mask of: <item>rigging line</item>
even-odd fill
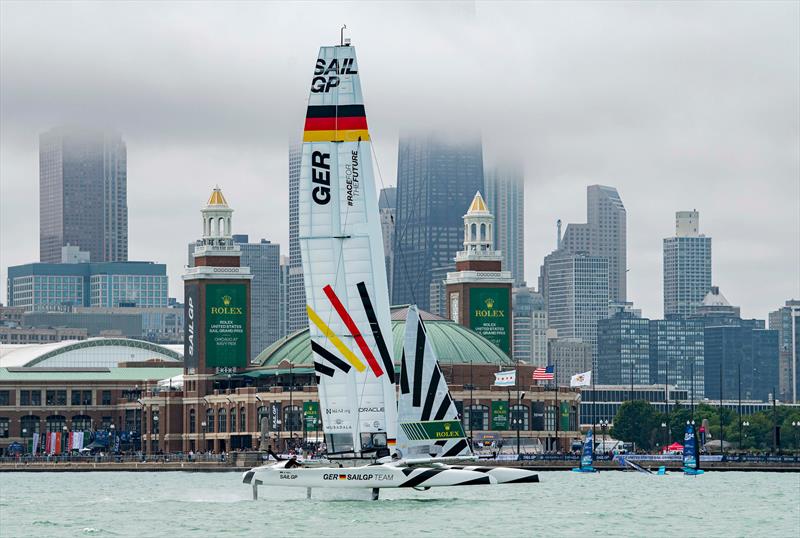
[[[420,270],[417,276],[417,279],[411,279],[409,274],[406,256],[402,256],[403,273],[407,281],[413,303],[417,303],[414,283],[417,281],[424,271],[424,269]],[[411,205],[411,211],[408,219],[405,219],[404,225],[400,231],[400,236],[399,240],[395,240],[395,245],[404,239],[408,223],[414,215],[416,208],[416,203]],[[375,144],[371,144],[373,156],[378,173],[382,188],[386,188],[383,179],[378,157],[375,148]],[[392,269],[394,272],[394,262],[392,265]],[[397,201],[396,203],[395,209],[397,209]],[[399,180],[398,185],[397,187],[399,191]],[[394,289],[394,281],[392,286]]]

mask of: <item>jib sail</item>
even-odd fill
[[[439,365],[418,310],[416,306],[410,306],[406,318],[403,354],[401,358],[398,442],[398,448],[403,457],[446,457],[470,455],[472,453],[454,402],[449,393],[448,387]]]

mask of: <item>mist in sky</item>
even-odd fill
[[[526,165],[526,279],[533,286],[543,257],[555,248],[555,221],[586,221],[586,185],[597,183],[617,187],[628,212],[628,298],[650,318],[662,315],[662,239],[674,234],[674,211],[698,209],[702,233],[713,237],[713,281],[745,317],[763,317],[800,291],[800,2],[578,2],[372,3],[0,2],[0,264],[3,302],[7,266],[38,261],[38,134],[60,124],[85,124],[117,129],[128,145],[129,259],[167,262],[171,295],[183,299],[180,275],[186,262],[186,244],[201,236],[200,209],[217,183],[234,209],[234,232],[278,242],[288,256],[288,145],[300,139],[309,85],[319,45],[338,43],[341,24],[346,24],[358,54],[370,130],[377,157],[378,188],[396,184],[397,141],[401,131],[481,129],[486,163],[519,156]]]

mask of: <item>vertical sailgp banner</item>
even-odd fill
[[[307,305],[315,370],[320,379],[319,390],[323,429],[330,452],[360,452],[364,449],[392,448],[396,440],[397,415],[387,281],[370,143],[355,51],[351,46],[321,47],[314,67],[304,128],[299,195],[299,231]]]

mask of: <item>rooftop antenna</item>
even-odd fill
[[[561,233],[562,223],[561,219],[557,219],[557,249],[561,249],[561,241],[562,235]]]

